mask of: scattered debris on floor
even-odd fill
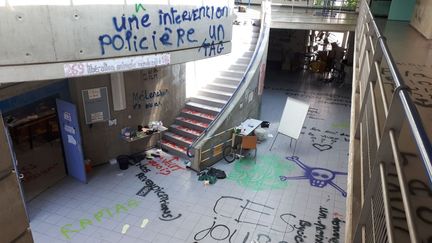
[[[199,175],[198,180],[200,181],[204,181],[205,186],[206,185],[211,184],[215,184],[218,178],[219,179],[225,179],[226,177],[226,175],[224,171],[214,168],[209,168],[211,169],[206,168],[208,169],[205,169],[198,174]]]

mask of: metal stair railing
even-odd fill
[[[411,133],[411,138],[417,149],[418,156],[423,164],[425,174],[432,182],[432,148],[418,111],[409,95],[409,89],[404,83],[386,43],[386,39],[381,33],[365,0],[361,2],[356,32],[356,56],[360,57],[356,61],[353,86],[353,94],[357,94],[359,98],[359,112],[355,114],[356,120],[351,122],[355,132],[351,137],[355,137],[359,143],[359,148],[361,179],[361,205],[359,218],[353,225],[354,229],[353,242],[396,242],[392,218],[392,211],[390,203],[389,190],[387,186],[388,175],[387,170],[393,165],[396,169],[397,175],[409,236],[411,242],[420,242],[415,220],[415,214],[408,196],[408,186],[402,162],[401,150],[398,143],[404,123],[408,126]],[[391,95],[385,88],[383,75],[381,71],[384,67],[389,69],[394,88]]]
[[[256,60],[266,32],[266,28],[270,28],[270,21],[266,21],[271,10],[270,5],[270,1],[266,0],[262,2],[262,12],[260,32],[256,47],[253,53],[252,57],[240,82],[237,88],[227,102],[222,108],[216,117],[203,132],[200,136],[196,138],[192,144],[188,147],[187,152],[188,157],[192,158],[195,156],[189,152],[194,147],[207,136],[209,131],[215,123],[219,121],[227,108],[232,104],[234,99],[237,95],[240,89],[242,88],[251,69]]]

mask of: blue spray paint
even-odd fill
[[[342,172],[332,171],[328,169],[316,167],[310,167],[300,161],[298,157],[294,156],[290,157],[286,157],[286,159],[291,161],[295,163],[304,170],[304,175],[302,176],[286,177],[288,176],[280,176],[281,181],[291,180],[295,180],[308,179],[310,183],[310,185],[314,187],[323,188],[328,185],[332,186],[341,193],[343,197],[347,197],[347,193],[340,187],[333,182],[333,181],[337,175],[347,175],[347,172]]]
[[[150,49],[157,51],[160,46],[175,46],[179,48],[189,45],[191,43],[199,42],[195,36],[196,32],[194,28],[187,28],[176,26],[169,25],[179,25],[185,22],[193,22],[201,20],[209,20],[227,18],[229,13],[229,8],[226,6],[221,7],[209,6],[203,6],[186,10],[179,10],[172,6],[167,12],[159,8],[158,13],[159,26],[165,26],[162,31],[152,30],[152,34],[142,35],[142,33],[148,33],[149,31],[143,32],[140,30],[147,29],[152,26],[149,13],[144,12],[145,9],[140,3],[134,7],[137,14],[141,8],[143,12],[141,16],[134,14],[128,16],[124,14],[112,17],[113,30],[115,34],[103,33],[98,38],[101,51],[101,55],[105,55],[108,50],[138,52],[148,51]],[[209,25],[209,36],[210,40],[205,39],[197,52],[204,51],[204,55],[209,57],[221,54],[224,49],[223,41],[225,37],[225,31],[223,25]]]

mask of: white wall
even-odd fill
[[[414,9],[414,11],[410,24],[428,39],[432,39],[432,24],[431,26],[432,20],[432,1],[426,0],[417,0]]]

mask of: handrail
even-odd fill
[[[390,73],[395,84],[395,88],[394,92],[398,94],[404,111],[407,118],[410,129],[412,133],[423,163],[428,174],[429,179],[432,184],[432,145],[428,137],[420,116],[418,110],[409,96],[408,92],[408,88],[405,83],[397,67],[393,57],[390,52],[385,37],[383,37],[382,33],[377,26],[369,7],[367,4],[365,4],[367,8],[369,14],[372,20],[371,22],[373,26],[374,30],[377,34],[377,38],[384,57],[388,65]]]
[[[312,0],[311,4],[308,3],[305,5],[290,3],[274,3],[274,5],[276,5],[284,7],[292,7],[290,8],[298,7],[306,9],[326,10],[327,8],[329,11],[346,12],[355,12],[359,3],[359,2],[354,6],[352,7],[344,6],[345,3],[349,3],[348,2],[347,0],[342,0],[340,5],[338,9],[337,7],[339,6],[334,6],[333,4],[329,10],[328,7],[323,5],[315,5]]]
[[[239,85],[227,102],[222,108],[213,121],[210,122],[208,126],[203,132],[203,133],[194,140],[191,145],[188,146],[187,151],[186,153],[188,157],[192,158],[195,156],[191,154],[190,153],[190,149],[195,146],[197,142],[201,140],[204,136],[208,134],[209,128],[211,128],[221,117],[224,112],[231,104],[234,98],[244,84],[247,77],[252,67],[255,62],[262,44],[265,33],[266,28],[269,28],[265,22],[265,20],[267,13],[268,8],[262,8],[264,9],[263,16],[261,19],[261,23],[260,34],[258,39],[257,44],[250,62],[249,63],[244,74],[243,75],[241,80],[239,83]],[[262,4],[266,4],[268,2],[264,0]]]

